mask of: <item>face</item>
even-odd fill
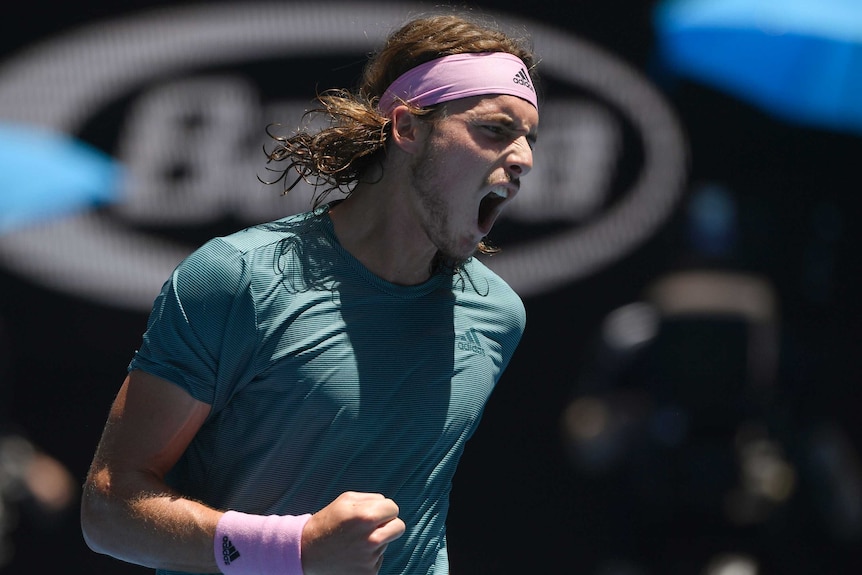
[[[536,139],[538,124],[538,112],[531,104],[515,96],[502,95],[467,98],[446,103],[446,115],[433,121],[420,152],[415,157],[411,166],[411,187],[414,192],[414,210],[426,236],[444,255],[459,261],[465,260],[475,252],[478,244],[489,232],[507,204],[513,200],[519,189],[521,180],[532,168],[532,147]]]

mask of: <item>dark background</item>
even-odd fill
[[[742,102],[702,85],[657,77],[650,1],[576,0],[564,3],[475,2],[471,5],[513,13],[569,31],[596,44],[653,78],[666,94],[687,133],[691,157],[690,188],[709,181],[729,189],[739,209],[738,230],[733,250],[709,259],[691,248],[684,203],[668,225],[635,252],[586,278],[526,302],[529,320],[524,340],[487,409],[482,425],[470,444],[455,483],[450,521],[450,551],[453,574],[516,573],[695,574],[722,553],[743,553],[756,559],[763,574],[852,573],[860,555],[859,519],[852,514],[858,489],[860,377],[859,234],[862,138],[783,123]],[[83,479],[110,403],[147,319],[144,315],[105,308],[46,289],[0,269],[0,336],[6,355],[1,366],[3,415],[11,426],[67,467],[79,485]],[[639,356],[612,358],[613,370],[600,361],[608,353],[598,336],[603,322],[615,308],[643,299],[645,289],[660,276],[694,265],[757,274],[774,288],[780,311],[780,359],[770,397],[752,399],[737,366],[746,360],[745,332],[729,321],[668,322],[661,338]],[[663,398],[671,404],[707,404],[689,414],[713,423],[691,426],[685,443],[669,448],[638,434],[619,441],[625,454],[603,473],[577,465],[560,421],[570,401],[588,391],[611,395],[614,389],[647,389],[660,375],[679,383]],[[794,492],[757,523],[741,526],[725,520],[720,503],[739,476],[733,453],[738,422],[753,418],[762,424],[796,472]],[[15,554],[3,572],[23,574],[57,569],[114,574],[148,572],[90,552],[80,536],[76,505],[59,516],[45,517],[24,501],[10,538]],[[0,57],[83,22],[177,2],[58,3],[41,1],[23,3],[0,21]],[[832,437],[831,449],[817,450],[817,439]],[[711,396],[730,401],[700,401]]]

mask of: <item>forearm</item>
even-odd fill
[[[129,562],[149,567],[180,571],[212,573],[218,571],[213,551],[213,541],[216,524],[223,513],[173,492],[157,478],[139,472],[111,475],[104,469],[90,474],[84,488],[81,511],[82,528],[86,542],[92,550]]]

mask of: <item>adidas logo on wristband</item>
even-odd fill
[[[240,553],[238,551],[227,536],[224,536],[222,540],[222,548],[224,564],[229,565],[238,558],[240,557]]]

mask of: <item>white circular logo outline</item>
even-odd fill
[[[398,22],[431,9],[422,4],[319,2],[306,4],[248,3],[163,9],[84,27],[30,48],[0,67],[0,117],[73,134],[93,111],[151,76],[212,64],[225,64],[287,53],[312,56],[348,51],[367,52],[379,44]],[[634,250],[667,219],[681,195],[687,173],[687,146],[675,116],[661,95],[632,68],[598,48],[543,24],[502,15],[496,18],[502,25],[529,31],[541,60],[542,75],[568,81],[601,96],[622,112],[643,138],[643,168],[622,199],[590,224],[544,239],[505,248],[505,253],[485,261],[524,297],[540,294],[585,277]],[[144,311],[151,307],[154,292],[191,248],[130,230],[90,212],[8,233],[0,238],[0,259],[6,266],[40,282],[105,304]],[[118,50],[118,38],[129,38],[129,53]],[[63,85],[62,97],[45,87]],[[69,65],[87,57],[88,67]],[[70,258],[68,254],[88,254],[87,258]]]

